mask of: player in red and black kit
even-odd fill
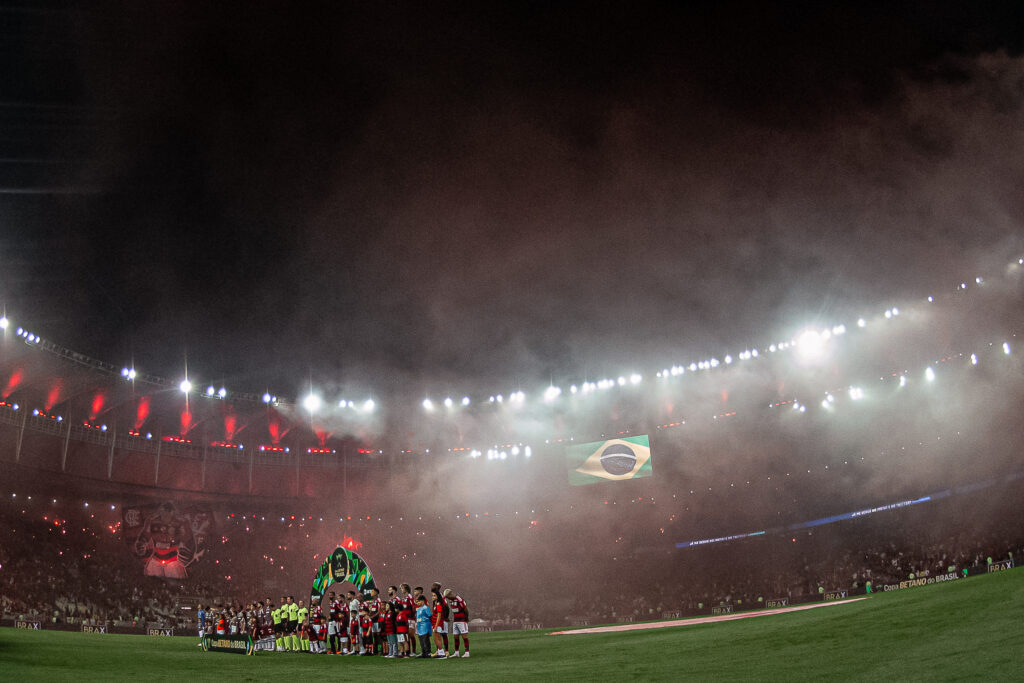
[[[364,644],[371,643],[373,635],[373,622],[365,607],[359,611],[358,627]],[[368,656],[372,655],[371,649],[365,649],[360,654]]]
[[[443,641],[441,635],[446,629],[446,624],[449,617],[449,608],[446,602],[440,593],[436,590],[432,590],[432,625],[434,630],[435,646],[436,651],[433,656],[436,658],[446,658],[447,636],[445,632]]]
[[[469,619],[467,606],[463,598],[457,595],[450,589],[445,589],[443,595],[452,613],[453,629],[453,641],[450,656],[458,657],[460,634],[464,644],[462,657],[469,657],[468,624]]]
[[[377,588],[371,588],[371,599],[367,604],[367,611],[373,623],[372,630],[372,637],[371,641],[372,653],[376,655],[381,653],[383,648],[382,636],[383,620],[383,601]]]
[[[398,608],[398,616],[397,631],[399,636],[400,657],[411,657],[415,631],[415,607],[408,583],[402,584],[400,588],[401,592],[395,599],[395,603]]]
[[[310,638],[310,651],[316,653],[324,653],[324,641],[325,631],[324,616],[321,604],[321,598],[315,597],[310,612],[309,619],[312,630]]]

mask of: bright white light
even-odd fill
[[[862,389],[858,387],[850,387],[849,391],[849,395],[850,399],[855,401],[860,400],[864,398],[864,393]]]
[[[892,318],[893,314],[891,309],[887,309],[884,314],[885,318],[890,319]]]
[[[543,397],[546,402],[551,402],[555,400],[561,393],[560,387],[554,386],[549,386],[544,392]]]
[[[188,394],[192,389],[192,383],[187,379],[183,379],[179,385],[179,388],[183,393]]]
[[[429,412],[433,411],[434,407],[433,403],[432,403],[431,399],[427,398],[423,400],[422,405],[424,409]]]
[[[226,388],[222,387],[217,391],[219,398],[223,398],[222,399],[226,397]]]
[[[129,370],[126,366],[125,368],[122,368],[121,373],[122,377],[127,377],[128,375]]]
[[[732,363],[732,359],[731,355],[726,355],[724,358],[724,362],[728,365]]]
[[[930,365],[925,372],[925,379],[928,381],[935,381],[935,373],[932,367]]]
[[[470,401],[471,403],[470,397],[466,396],[464,396],[461,401],[462,406],[466,406],[470,405]]]
[[[136,369],[132,368],[128,370],[127,379],[131,381],[132,381],[136,379],[137,375]]]
[[[7,329],[9,325],[9,321],[7,317],[6,316],[2,316],[1,318],[0,316],[0,330],[5,330]]]
[[[373,399],[366,399],[363,404],[363,411],[369,413],[375,410],[376,405]]]
[[[800,358],[806,362],[812,362],[820,360],[824,356],[825,350],[825,339],[815,330],[807,330],[799,336],[797,343],[797,351]]]
[[[1010,346],[1008,342],[1004,342],[1002,345],[1002,348],[1005,355],[1009,355],[1011,354],[1011,350]]]
[[[503,403],[503,396],[500,394],[496,396],[496,399],[498,403]]]
[[[629,380],[632,385],[638,385],[642,380],[642,375],[635,373],[630,376]]]
[[[621,376],[618,378],[618,382],[619,386],[624,386],[626,382],[626,378]]]
[[[506,460],[508,455],[507,452],[503,451],[500,454],[500,459],[502,460]]]
[[[801,405],[799,409],[799,412],[804,413],[806,412],[806,407],[807,406]]]
[[[840,336],[846,333],[846,328],[844,324],[840,324],[832,328],[833,335]]]
[[[771,353],[775,353],[777,351],[777,347],[774,343],[769,346],[769,350]]]
[[[857,322],[858,328],[862,328],[866,327],[866,323],[865,319],[861,318],[859,318]]]
[[[758,349],[754,348],[756,349],[752,349],[750,353],[752,357],[756,357],[755,358],[759,356],[759,352]]]
[[[930,303],[934,301],[934,300],[933,296],[928,296],[927,299],[928,302]]]
[[[303,399],[303,407],[311,414],[315,413],[322,406],[322,400],[318,395],[311,393]]]
[[[980,276],[975,278],[975,282],[980,285],[983,281],[983,280]]]
[[[262,398],[262,401],[268,405],[271,401],[271,396],[269,393],[265,393]]]
[[[965,290],[967,289],[967,284],[965,283],[961,283],[960,288],[960,289]]]
[[[575,384],[570,386],[570,391],[572,394],[576,394],[578,392],[578,388]]]
[[[697,369],[697,364],[692,362],[689,366],[689,370],[694,373]]]
[[[513,446],[510,450],[511,454],[515,456],[519,455],[520,451],[519,447],[517,446]]]
[[[449,397],[444,398],[444,404],[446,408],[451,408],[454,404],[453,400]]]
[[[528,458],[532,456],[532,448],[529,446],[525,446],[524,451],[524,455],[527,459]]]
[[[976,355],[972,353],[970,357],[971,363],[973,365],[977,365],[978,363],[978,359]]]
[[[899,386],[901,387],[905,387],[907,383],[907,379],[906,375],[900,375],[899,382]]]
[[[215,388],[211,385],[212,386],[208,386],[206,390],[206,394],[209,396],[213,396],[215,393]]]
[[[896,306],[891,309],[892,311],[892,316],[895,317],[899,316],[899,310]]]

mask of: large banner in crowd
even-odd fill
[[[311,591],[311,604],[313,599],[320,598],[333,583],[340,582],[350,582],[366,596],[371,589],[376,587],[371,573],[365,561],[357,554],[351,550],[339,546],[321,565],[315,574]]]
[[[565,449],[567,461],[569,484],[578,485],[638,478],[652,475],[652,462],[649,435],[638,436],[569,446]]]
[[[209,509],[177,505],[169,503],[128,506],[122,508],[122,535],[131,552],[143,563],[145,575],[184,580],[188,575],[188,567],[201,558],[209,546],[213,530],[213,515]]]

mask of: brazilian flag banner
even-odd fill
[[[619,439],[568,446],[566,452],[569,483],[575,485],[597,483],[603,480],[614,481],[652,476],[652,466],[651,453],[648,434]]]

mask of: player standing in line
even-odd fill
[[[310,609],[310,622],[312,630],[310,641],[310,651],[317,654],[324,653],[323,640],[324,642],[324,615],[321,606],[321,597],[315,597],[312,601],[312,606]]]
[[[446,602],[444,600],[442,586],[440,582],[434,582],[431,587],[432,596],[435,592],[437,596],[436,600],[432,598],[432,605],[438,600],[444,604],[445,616],[445,621],[439,628],[436,624],[434,627],[435,641],[439,634],[443,642],[443,651],[447,652],[449,648],[448,627],[447,623],[450,617],[450,612]]]
[[[349,646],[349,614],[347,604],[344,600],[337,601],[336,620],[336,629],[341,649],[338,654],[346,655],[350,653]]]
[[[371,588],[371,599],[367,606],[367,611],[373,623],[370,648],[371,654],[378,655],[382,653],[385,645],[382,641],[383,613],[383,601],[377,588]]]
[[[197,645],[198,647],[202,647],[202,642],[205,636],[207,612],[204,609],[202,604],[197,604],[197,618],[198,634],[200,641]]]
[[[362,636],[360,612],[362,608],[362,603],[355,591],[349,591],[347,595],[349,600],[348,602],[349,614],[350,655],[365,654],[366,650],[366,642]],[[359,647],[357,651],[357,643]]]
[[[449,614],[449,609],[441,594],[436,590],[432,590],[432,624],[434,632],[434,639],[436,650],[433,657],[438,658],[446,658],[447,644],[446,624]],[[444,636],[442,640],[442,633]]]
[[[412,600],[408,584],[400,584],[400,594],[394,599],[398,614],[397,628],[400,652],[399,657],[411,657],[411,643],[414,639],[415,629],[415,606]]]
[[[338,627],[337,618],[338,603],[335,591],[330,591],[328,598],[328,613],[327,630],[329,645],[328,655],[336,655],[339,651],[338,644],[337,625]]]
[[[299,644],[299,651],[309,652],[309,633],[308,610],[304,605],[304,601],[300,599],[298,603],[297,616],[297,621],[300,626],[305,625],[301,630]]]
[[[462,658],[469,657],[468,624],[469,619],[468,614],[468,609],[464,599],[457,595],[450,589],[444,590],[444,596],[448,603],[452,614],[452,625],[453,642],[451,652],[451,656],[458,657],[460,634],[464,642]]]
[[[369,616],[368,611],[365,607],[361,607],[359,613],[358,622],[363,644],[364,646],[360,652],[360,655],[367,656],[372,656],[372,651],[365,646],[368,644],[372,647],[373,630],[373,621]]]
[[[288,604],[287,608],[288,616],[288,639],[291,645],[290,651],[299,652],[299,643],[298,628],[299,624],[298,617],[298,606],[295,602],[293,596],[287,596]]]

